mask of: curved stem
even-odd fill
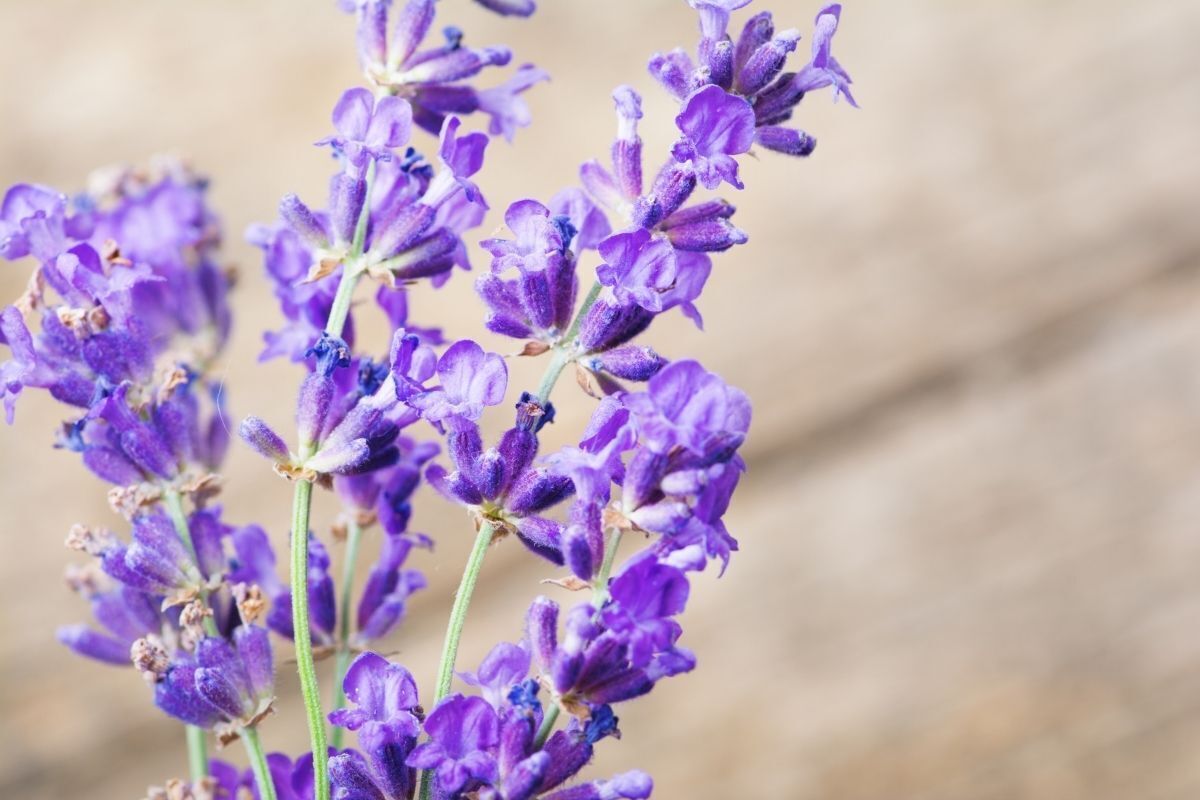
[[[328,760],[323,756],[327,751],[324,721],[313,655],[308,610],[308,537],[312,484],[301,479],[295,485],[291,539],[291,582],[294,640],[301,692],[305,708],[313,755],[315,800],[329,800]]]
[[[349,665],[351,654],[349,644],[352,622],[352,588],[362,533],[362,528],[352,516],[348,524],[347,546],[341,582],[342,590],[340,600],[340,619],[338,635],[338,643],[334,676],[334,692],[331,712],[341,708],[345,703],[343,680]],[[333,726],[329,743],[336,749],[341,749],[344,731],[341,727]]]
[[[189,768],[192,784],[197,784],[207,776],[209,771],[207,749],[206,732],[201,728],[191,725],[185,725]]]
[[[488,548],[495,533],[495,528],[492,522],[484,520],[481,524],[453,603],[443,646],[432,708],[449,694],[452,683],[456,657],[471,598]]]
[[[536,751],[542,748],[552,732],[560,714],[560,708],[556,703],[549,708],[537,733],[533,743],[533,750]]]
[[[262,800],[276,800],[276,792],[257,730],[253,726],[242,729],[240,736],[243,742],[258,788],[258,797]]]
[[[494,523],[484,520],[480,525],[476,539],[454,599],[442,650],[434,698],[430,709],[436,708],[439,702],[449,694],[452,683],[456,658],[471,598],[489,546],[495,533]],[[428,800],[432,793],[432,772],[426,770],[421,773],[419,798]]]

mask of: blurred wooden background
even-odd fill
[[[810,161],[747,160],[738,219],[752,242],[720,259],[703,305],[707,334],[673,320],[647,338],[669,356],[695,355],[753,396],[757,418],[746,452],[752,469],[730,517],[743,548],[724,579],[700,579],[684,626],[701,668],[621,710],[625,739],[604,745],[595,775],[638,766],[655,774],[660,798],[756,797],[852,800],[1165,800],[1200,797],[1200,202],[1199,5],[1193,2],[864,0],[847,4],[834,50],[855,78],[862,111],[810,96],[797,118],[821,143]],[[233,414],[261,413],[288,428],[293,367],[254,364],[261,329],[279,322],[242,229],[268,217],[286,190],[318,200],[329,164],[315,148],[340,90],[356,83],[351,23],[326,2],[10,0],[0,5],[0,184],[29,180],[74,189],[93,166],[176,148],[214,177],[212,199],[225,218],[229,259],[242,266],[236,339],[226,361]],[[101,490],[71,457],[48,448],[58,408],[28,395],[15,428],[0,428],[0,795],[26,800],[138,798],[146,785],[185,771],[180,731],[152,710],[136,675],[81,662],[53,642],[53,626],[83,618],[86,609],[60,585],[63,534],[73,521],[109,521]],[[676,0],[546,0],[531,22],[499,21],[462,0],[444,0],[441,23],[460,22],[473,43],[506,42],[556,77],[530,94],[536,122],[512,147],[497,141],[480,181],[494,208],[485,236],[512,198],[547,195],[573,179],[578,161],[608,152],[612,86],[629,81],[648,95],[648,151],[671,140],[671,108],[644,73],[646,54],[694,39],[691,12]],[[451,592],[469,544],[467,520],[425,495],[413,524],[438,538],[437,556],[418,559],[433,578],[393,645],[428,686]],[[461,661],[471,666],[497,638],[517,638],[522,611],[544,571],[509,545],[487,564]],[[283,539],[289,490],[241,447],[231,458],[225,502],[231,521],[259,520]],[[482,315],[462,275],[443,292],[418,291],[414,314],[463,337],[480,332]],[[290,667],[279,670],[284,709],[262,731],[269,748],[299,750],[305,738]],[[809,32],[817,0],[774,4],[780,24]],[[26,265],[0,267],[0,297],[14,297],[25,283]],[[588,405],[582,397],[566,401],[556,437],[576,430]],[[531,381],[540,363],[515,369],[513,385]]]

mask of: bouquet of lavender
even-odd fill
[[[81,656],[137,669],[159,709],[186,725],[190,776],[151,790],[150,797],[351,800],[438,798],[590,800],[649,797],[652,779],[641,771],[579,782],[597,744],[618,734],[616,707],[697,664],[680,642],[690,574],[716,560],[723,572],[738,544],[721,521],[746,465],[738,454],[752,417],[748,397],[694,360],[668,362],[637,338],[674,307],[700,325],[697,301],[711,273],[711,255],[747,241],[729,201],[696,196],[725,184],[741,190],[737,158],[754,148],[807,157],[816,142],[787,123],[804,94],[827,86],[853,104],[849,77],[829,52],[842,8],[829,4],[817,13],[810,61],[794,73],[783,71],[801,36],[795,29],[776,31],[769,11],[751,16],[735,39],[727,31],[731,14],[751,0],[687,0],[699,15],[701,38],[694,58],[681,48],[651,57],[650,73],[678,102],[678,141],[644,180],[640,96],[627,85],[614,90],[618,131],[607,163],[586,161],[575,186],[544,200],[518,199],[504,213],[508,235],[481,241],[491,267],[474,281],[491,332],[523,341],[522,355],[547,361],[541,383],[510,394],[505,357],[411,321],[406,287],[416,280],[441,285],[469,263],[464,234],[480,224],[488,205],[475,181],[493,135],[511,139],[531,118],[521,95],[548,76],[529,64],[487,89],[472,82],[512,60],[507,47],[469,47],[456,27],[428,45],[436,0],[340,0],[357,19],[357,51],[368,87],[347,90],[333,107],[333,134],[321,142],[338,160],[324,209],[287,195],[278,222],[250,228],[286,322],[266,335],[262,358],[283,357],[303,365],[294,436],[284,437],[254,415],[241,421],[239,436],[294,486],[286,582],[266,530],[227,522],[214,501],[229,440],[215,367],[229,334],[231,276],[218,262],[219,225],[205,202],[205,181],[178,160],[100,174],[76,197],[24,183],[8,190],[0,207],[0,256],[37,262],[26,293],[0,313],[0,340],[12,354],[0,367],[0,387],[9,423],[22,389],[43,388],[73,411],[56,438],[110,488],[109,503],[128,523],[128,535],[78,524],[66,544],[91,560],[68,571],[69,584],[89,602],[97,624],[63,627],[58,639]],[[474,544],[453,603],[436,680],[421,692],[410,671],[369,649],[402,621],[407,599],[426,584],[409,559],[433,541],[409,530],[410,500],[422,480],[474,519]],[[478,575],[489,549],[509,537],[562,573],[554,583],[585,595],[565,610],[545,595],[531,599],[519,642],[499,642],[474,672],[456,673],[456,654]],[[275,702],[272,634],[293,644],[312,748],[304,754],[266,753],[259,738]],[[556,418],[551,395],[568,367],[594,410],[576,445],[539,456],[539,433]],[[314,487],[330,490],[343,510],[334,537],[345,545],[343,574],[334,582],[327,547],[308,527]],[[351,300],[366,281],[393,334],[388,342],[358,343]],[[485,442],[478,421],[506,400],[516,415],[497,441]],[[249,772],[207,757],[210,740],[246,747]],[[324,652],[334,659],[333,703],[324,708],[313,659]],[[378,554],[363,581],[354,574],[363,538],[378,528]],[[530,16],[533,0],[476,0],[499,14]],[[488,132],[468,132],[462,119],[483,114]],[[643,544],[617,563],[631,533]],[[415,127],[437,138],[418,150]]]

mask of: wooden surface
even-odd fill
[[[659,798],[815,798],[842,800],[1180,800],[1200,796],[1200,107],[1195,2],[863,0],[847,5],[834,51],[855,77],[862,111],[810,97],[798,119],[821,143],[807,164],[766,155],[746,164],[738,219],[752,241],[719,261],[703,305],[707,334],[673,321],[647,337],[668,356],[693,355],[751,393],[757,413],[746,455],[752,469],[729,520],[743,547],[724,579],[700,579],[685,621],[685,644],[699,652],[700,668],[620,710],[625,739],[605,745],[594,774],[640,766],[655,774]],[[354,82],[350,25],[325,2],[41,2],[0,4],[0,183],[32,180],[73,188],[91,166],[174,146],[210,172],[229,238],[228,256],[244,268],[227,376],[233,414],[261,413],[287,426],[289,367],[254,367],[260,329],[278,324],[252,251],[239,240],[246,223],[266,218],[286,190],[319,198],[328,164],[312,147],[340,90]],[[52,628],[86,613],[57,581],[68,555],[59,544],[70,522],[110,520],[100,490],[70,457],[47,447],[58,409],[29,396],[14,429],[0,429],[0,797],[126,799],[184,769],[181,734],[151,708],[135,675],[80,662],[53,643]],[[605,152],[613,128],[607,91],[626,80],[647,91],[649,150],[670,141],[670,106],[644,76],[644,54],[690,39],[693,22],[683,2],[543,0],[544,13],[527,23],[497,21],[456,0],[441,4],[475,42],[505,41],[556,75],[531,95],[537,127],[496,150],[480,180],[496,212],[519,195],[545,196],[572,179],[578,161]],[[466,519],[424,495],[413,524],[438,538],[437,557],[422,560],[432,579],[392,646],[428,686],[452,589],[470,543]],[[468,626],[462,664],[471,666],[496,639],[518,637],[522,611],[544,573],[513,545],[491,555]],[[259,520],[283,539],[289,491],[242,449],[232,455],[225,501],[232,521]],[[444,293],[419,292],[415,314],[463,336],[478,334],[481,313],[461,275]],[[305,738],[289,664],[279,670],[284,711],[263,727],[268,748],[299,750]],[[570,397],[553,435],[567,439],[588,410],[584,397]],[[788,3],[780,21],[807,30],[817,4]],[[3,297],[24,286],[24,266],[0,269]],[[540,363],[516,368],[513,384],[532,381]]]

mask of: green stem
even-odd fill
[[[276,800],[276,791],[257,730],[253,726],[242,729],[240,736],[244,744],[259,791],[257,796],[262,800]]]
[[[494,523],[485,520],[480,524],[478,533],[453,602],[442,651],[434,697],[430,709],[436,708],[439,702],[449,694],[452,683],[457,654],[471,598],[489,546],[495,533]],[[429,800],[432,793],[432,771],[422,771],[419,796],[422,800]]]
[[[447,631],[443,646],[432,709],[449,694],[452,683],[457,653],[471,598],[489,546],[495,534],[494,524],[489,521],[482,521],[480,527],[452,605]]]
[[[295,485],[291,539],[291,583],[294,639],[300,686],[306,714],[313,754],[315,795],[317,800],[329,800],[329,787],[325,728],[313,655],[308,610],[308,535],[312,485],[309,481],[298,480]]]
[[[164,487],[162,491],[163,503],[179,537],[185,546],[194,563],[198,564],[198,558],[196,549],[190,533],[190,528],[182,500],[182,496],[176,489]]]
[[[540,403],[544,405],[548,402],[551,394],[565,367],[575,359],[576,355],[574,345],[583,320],[596,301],[602,288],[598,281],[593,283],[566,334],[553,350],[553,355],[540,383],[537,394]]]
[[[331,309],[329,319],[325,329],[331,335],[338,336],[345,324],[349,311],[354,291],[358,282],[358,275],[352,276],[348,273],[344,273],[339,283]]]
[[[598,611],[608,597],[608,591],[609,577],[612,570],[623,533],[622,529],[614,528],[609,539],[600,571],[593,583],[593,589],[592,604]]]
[[[181,494],[174,488],[163,487],[163,503],[172,522],[177,534],[184,544],[194,564],[199,570],[199,561],[194,542],[190,533],[190,529],[183,503]],[[219,632],[211,615],[206,615],[203,619],[203,626],[206,634],[210,636],[218,636]],[[207,607],[209,594],[208,590],[202,588],[199,592],[200,599]]]
[[[550,395],[563,370],[572,359],[569,347],[556,347],[553,351],[552,358],[545,372],[537,392],[539,403],[544,406],[549,400]]]
[[[207,749],[206,732],[201,728],[191,725],[185,726],[190,776],[193,784],[197,784],[207,776],[209,771]]]
[[[553,704],[547,711],[533,743],[533,750],[536,751],[542,748],[552,732],[560,713],[560,708],[557,704]]]
[[[349,645],[352,623],[352,588],[363,528],[352,517],[348,524],[347,545],[341,583],[342,589],[340,601],[340,620],[334,678],[334,693],[331,712],[341,708],[345,703],[343,680],[349,665],[351,653]],[[330,743],[337,750],[341,749],[344,731],[341,727],[333,726]]]
[[[330,792],[324,719],[317,680],[308,617],[308,524],[312,493],[312,483],[301,480],[296,482],[292,512],[291,559],[291,580],[294,640],[298,671],[313,752],[315,800],[329,800]],[[324,332],[332,336],[341,336],[348,315],[354,292],[363,271],[359,265],[364,249],[371,204],[370,197],[375,171],[372,161],[366,175],[365,200],[356,225],[351,251],[343,264],[343,270]],[[312,441],[304,446],[303,459],[311,456],[320,444]]]

